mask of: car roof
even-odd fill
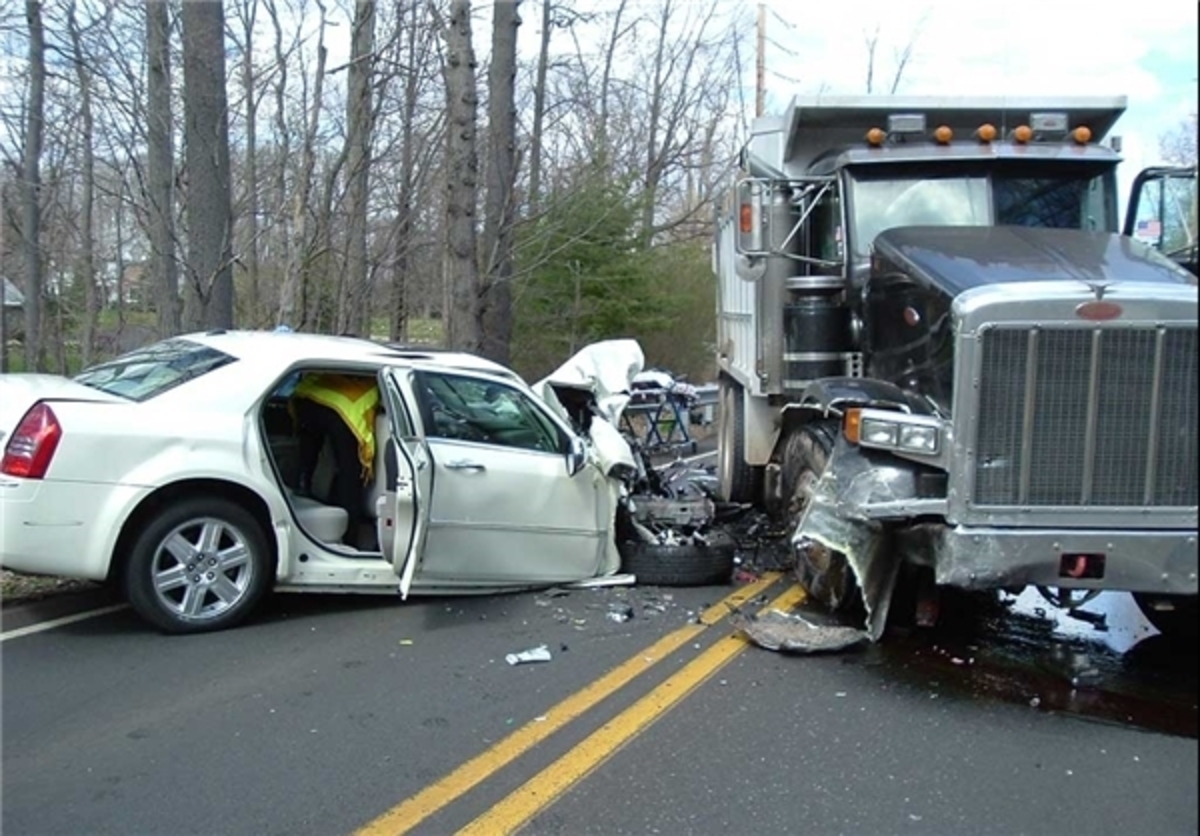
[[[239,359],[274,362],[284,365],[307,361],[358,361],[379,364],[408,364],[426,367],[478,371],[520,380],[519,376],[509,368],[471,353],[446,350],[432,346],[410,346],[383,343],[363,338],[287,331],[214,330],[180,335],[185,339],[215,348]]]

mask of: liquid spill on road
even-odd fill
[[[1173,644],[1127,610],[1134,605],[1119,598],[1092,602],[1084,609],[1106,613],[1106,630],[1071,617],[1030,596],[1031,589],[1017,598],[1003,596],[957,595],[944,598],[938,625],[935,629],[890,630],[884,640],[865,649],[858,657],[861,664],[881,666],[889,675],[947,694],[956,693],[976,699],[995,699],[1027,705],[1033,710],[1062,713],[1187,737],[1197,738],[1197,693],[1196,646]]]

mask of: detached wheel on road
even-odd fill
[[[761,488],[763,468],[749,465],[744,458],[744,447],[746,428],[742,387],[723,376],[719,383],[718,450],[717,472],[719,493],[727,502],[750,503],[758,501]]]
[[[254,517],[241,507],[221,498],[192,497],[170,502],[157,512],[135,540],[124,576],[125,593],[133,609],[146,620],[168,633],[178,634],[214,631],[234,626],[248,616],[269,588],[272,563],[265,535]]]
[[[1141,593],[1135,593],[1133,597],[1144,616],[1154,627],[1168,639],[1196,643],[1200,630],[1198,623],[1198,600],[1196,596],[1169,595],[1157,595]]]
[[[729,533],[714,531],[704,535],[708,544],[663,545],[631,540],[619,544],[623,572],[635,575],[638,584],[681,587],[725,584],[729,582],[733,571],[736,543]]]

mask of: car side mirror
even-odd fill
[[[587,461],[586,454],[586,450],[583,440],[577,436],[571,436],[569,447],[566,457],[567,473],[572,477],[579,473],[585,466]]]

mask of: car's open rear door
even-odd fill
[[[384,369],[379,375],[391,433],[387,445],[388,486],[387,493],[392,519],[390,543],[385,544],[381,541],[388,536],[386,532],[380,532],[381,543],[399,578],[399,590],[403,599],[407,598],[422,555],[428,523],[432,482],[432,468],[425,442],[414,433],[415,402],[407,369]]]

